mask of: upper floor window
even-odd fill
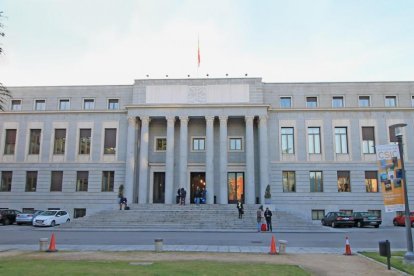
[[[114,189],[114,171],[103,171],[102,174],[102,186],[101,188],[102,192],[112,192]]]
[[[240,151],[244,148],[242,148],[242,144],[243,142],[241,137],[231,137],[233,138],[229,138],[229,150],[232,151]]]
[[[70,110],[70,103],[69,99],[60,99],[59,102],[59,110]]]
[[[344,100],[343,96],[334,96],[332,99],[332,107],[335,108],[339,108],[344,107]]]
[[[310,171],[310,192],[323,192],[323,179],[322,172],[320,171]]]
[[[111,110],[118,110],[119,108],[119,100],[117,99],[109,99],[108,102],[108,109]]]
[[[343,154],[344,154],[348,153],[347,142],[347,128],[345,127],[335,127],[335,145],[336,153]]]
[[[204,151],[205,149],[205,138],[199,137],[197,137],[192,139],[192,150],[195,151]]]
[[[63,175],[63,171],[52,171],[51,174],[51,182],[50,191],[53,192],[61,192],[62,190]]]
[[[280,97],[280,107],[283,108],[291,108],[292,106],[292,98],[290,97]]]
[[[283,191],[284,192],[295,192],[296,190],[295,172],[293,171],[283,171],[282,175]]]
[[[40,145],[41,133],[41,129],[30,129],[30,133],[29,150],[29,154],[39,154],[40,152]]]
[[[88,182],[89,172],[87,171],[78,171],[77,174],[76,191],[83,191],[87,192],[88,190]]]
[[[378,176],[377,171],[365,171],[365,180],[366,192],[375,192],[373,193],[379,192],[378,181]]]
[[[2,171],[1,178],[0,192],[9,192],[11,191],[12,177],[12,171]]]
[[[46,108],[46,101],[44,100],[35,100],[35,110],[38,111],[44,111]]]
[[[309,108],[316,108],[317,106],[317,97],[306,97],[306,107]]]
[[[414,107],[414,96],[412,96],[411,99],[411,106]]]
[[[83,102],[83,109],[86,110],[92,110],[94,109],[94,105],[95,103],[94,99],[84,99]]]
[[[337,178],[338,192],[351,192],[350,179],[350,172],[348,171],[338,171],[337,174]]]
[[[320,154],[321,152],[320,130],[320,128],[318,127],[308,127],[308,149],[309,153],[314,154]]]
[[[27,171],[26,174],[26,181],[25,192],[35,192],[37,187],[37,176],[38,172],[36,171]]]
[[[397,105],[397,101],[396,96],[386,96],[385,99],[385,106],[388,107],[396,107]]]
[[[293,154],[294,152],[294,128],[292,127],[282,127],[281,130],[281,139],[282,153],[285,154]]]
[[[359,107],[370,107],[370,97],[368,96],[359,96]]]
[[[79,154],[90,154],[91,138],[91,129],[80,129],[79,146]]]
[[[15,153],[16,135],[17,130],[15,129],[6,129],[5,143],[4,154],[7,155],[12,155]]]
[[[375,154],[375,142],[374,127],[362,127],[363,153],[366,154]]]
[[[20,111],[22,107],[21,104],[21,100],[12,100],[11,103],[11,110],[14,111]]]
[[[65,152],[66,131],[66,130],[67,129],[55,129],[54,144],[53,154],[64,154]]]
[[[104,154],[115,154],[116,152],[116,133],[117,129],[115,128],[107,128],[105,129],[104,142]]]
[[[155,151],[166,151],[167,145],[167,139],[164,137],[156,137],[155,140]]]

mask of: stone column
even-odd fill
[[[167,138],[166,161],[166,165],[165,186],[165,204],[172,204],[173,196],[174,174],[174,134],[175,116],[169,116],[165,119],[167,119]]]
[[[186,202],[190,197],[190,184],[187,178],[188,155],[188,122],[189,120],[187,116],[181,116],[179,117],[180,121],[180,148],[179,165],[180,163],[179,172],[179,183],[178,187],[183,187],[186,189],[188,197],[187,196]]]
[[[127,141],[126,148],[126,163],[125,174],[124,193],[124,197],[126,197],[128,203],[133,203],[133,191],[135,180],[134,182],[135,168],[135,148],[136,134],[135,136],[136,130],[136,117],[128,117]]]
[[[207,200],[207,204],[213,204],[214,202],[214,162],[213,164],[214,158],[214,131],[213,127],[214,125],[214,116],[206,116],[206,172],[206,181],[207,197],[206,202]]]
[[[148,116],[144,116],[140,118],[141,120],[141,137],[140,142],[141,142],[140,146],[139,175],[139,188],[138,203],[143,204],[148,203],[148,157],[149,135],[149,125],[150,119]]]
[[[255,170],[254,165],[254,145],[253,124],[254,116],[245,116],[246,128],[246,166],[246,176],[245,195],[245,199],[247,204],[255,204],[255,184],[254,182],[255,178],[254,174]]]
[[[228,204],[228,193],[227,172],[228,160],[227,137],[227,121],[228,117],[226,116],[221,116],[219,117],[220,123],[220,176],[219,180],[220,192],[220,199],[219,203],[222,204]]]
[[[267,120],[267,116],[260,116],[259,121],[259,138],[260,144],[259,142],[260,152],[260,203],[264,204],[264,195],[266,187],[269,183],[269,168],[268,145],[268,137]]]

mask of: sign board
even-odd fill
[[[389,144],[387,145],[382,145],[376,146],[377,156],[377,161],[379,170],[379,174],[383,196],[384,200],[385,212],[405,211],[404,202],[404,192],[403,173],[398,144]]]

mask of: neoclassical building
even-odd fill
[[[407,123],[404,133],[404,145],[409,197],[411,202],[414,191],[411,187],[414,155],[412,137],[414,137],[414,82],[288,83],[265,83],[260,78],[150,79],[136,80],[133,85],[18,87],[11,87],[12,97],[6,105],[6,111],[0,113],[0,208],[34,209],[67,208],[75,217],[105,209],[115,209],[120,185],[124,185],[124,193],[129,203],[144,204],[175,204],[177,188],[185,188],[187,192],[187,203],[193,203],[196,190],[204,191],[206,204],[232,204],[240,200],[247,204],[264,203],[266,186],[270,185],[271,203],[278,209],[301,215],[306,220],[317,220],[331,210],[380,212],[385,221],[391,219],[395,214],[384,213],[383,203],[377,167],[375,146],[389,143],[388,126],[398,123]]]

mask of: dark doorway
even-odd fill
[[[190,179],[190,190],[191,188],[190,195],[190,203],[195,203],[194,199],[195,197],[195,193],[198,186],[202,192],[203,190],[202,197],[201,203],[205,203],[206,197],[205,198],[206,192],[205,172],[191,172]]]
[[[242,172],[229,172],[228,175],[228,203],[236,203],[240,200],[243,204],[244,202],[244,173]]]
[[[165,172],[154,172],[153,189],[153,203],[165,203]]]

